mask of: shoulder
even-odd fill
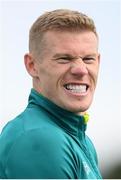
[[[47,114],[39,109],[39,110],[36,108],[26,108],[24,112],[23,112],[15,118],[7,123],[3,129],[1,134],[0,137],[0,145],[3,142],[5,142],[4,145],[11,142],[16,141],[17,138],[28,135],[29,136],[34,133],[36,135],[37,132],[44,133],[48,133],[50,131],[56,132],[52,130],[57,128],[56,124],[53,123],[52,120],[50,120]],[[40,130],[41,128],[41,132]]]
[[[42,127],[29,130],[21,132],[21,134],[14,139],[4,164],[4,170],[8,172],[7,176],[10,178],[59,178],[63,178],[74,177],[73,174],[73,170],[70,164],[69,159],[67,162],[68,157],[66,149],[65,151],[66,145],[66,139],[65,134],[58,129],[60,128],[52,128],[54,127],[49,128],[45,124],[45,127]]]
[[[29,145],[33,146],[38,143],[44,146],[44,142],[46,146],[46,144],[51,143],[51,145],[60,139],[61,140],[63,140],[63,134],[61,129],[55,124],[50,120],[50,122],[48,118],[44,113],[40,112],[37,113],[40,113],[39,115],[32,110],[28,109],[22,113],[14,119],[12,121],[8,122],[6,126],[4,127],[2,132],[0,136],[0,145],[1,147],[0,154],[6,152],[6,155],[10,152],[11,148],[20,146],[22,146],[20,147]]]
[[[36,109],[27,109],[26,111],[7,124],[2,133],[0,137],[0,156],[2,157],[0,160],[0,168],[4,174],[7,172],[7,178],[45,178],[65,178],[74,177],[75,170],[72,166],[71,161],[74,157],[70,157],[68,150],[70,145],[68,141],[67,134],[58,126],[44,113]]]

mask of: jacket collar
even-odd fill
[[[58,106],[48,99],[41,94],[36,91],[35,89],[31,89],[31,92],[29,98],[29,105],[27,106],[35,105],[40,106],[38,107],[42,108],[48,112],[52,118],[51,119],[62,128],[69,133],[76,135],[78,135],[80,131],[85,131],[86,129],[86,124],[84,118],[84,116],[78,115],[74,113],[64,109]]]

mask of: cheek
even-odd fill
[[[95,77],[97,80],[98,76],[99,70],[99,65],[97,63],[97,65],[94,72],[95,72]]]
[[[56,63],[49,64],[49,61],[48,64],[41,65],[41,67],[39,67],[39,79],[41,84],[48,86],[51,86],[49,87],[48,88],[52,87],[50,88],[53,88],[59,86],[59,84],[61,84],[64,78],[68,73],[67,73],[70,67],[69,65],[61,64],[54,64]]]
[[[39,68],[38,66],[38,74],[40,82],[42,82],[46,81],[51,78],[52,74],[52,72],[50,68],[50,67],[47,66],[43,64],[41,64]]]
[[[52,87],[53,89],[56,83],[57,76],[55,72],[53,72],[55,71],[47,67],[42,67],[44,68],[40,68],[39,71],[39,82],[42,89],[47,92],[51,91]]]
[[[97,67],[95,68],[93,67],[88,70],[90,79],[95,86],[96,86],[98,74],[98,68]]]

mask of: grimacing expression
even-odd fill
[[[37,61],[37,65],[38,79],[36,87],[39,92],[46,97],[59,106],[65,109],[78,114],[79,113],[86,111],[89,107],[92,101],[94,92],[96,85],[99,66],[99,62],[100,56],[98,53],[98,39],[94,33],[90,31],[78,32],[66,32],[48,31],[45,35],[46,44],[44,56]]]

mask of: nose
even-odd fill
[[[71,67],[71,73],[74,75],[79,76],[80,74],[80,76],[88,74],[88,70],[86,65],[81,58],[79,59],[74,62],[73,63]]]

